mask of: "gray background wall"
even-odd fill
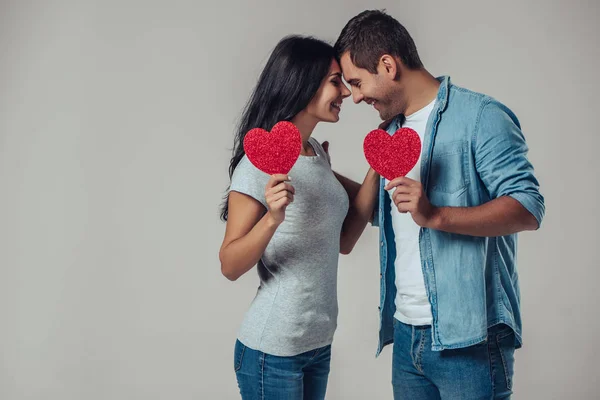
[[[366,8],[384,8],[407,26],[417,43],[424,63],[434,75],[450,74],[456,84],[489,94],[511,107],[520,118],[547,203],[547,216],[540,232],[521,234],[519,256],[525,347],[517,353],[515,399],[598,399],[593,380],[598,376],[598,250],[598,135],[599,5],[597,1],[348,1],[343,0],[288,2],[270,0],[202,2],[182,1],[4,1],[0,2],[0,399],[236,399],[232,354],[236,331],[259,283],[254,271],[233,284],[220,275],[218,252],[224,230],[216,211],[227,182],[227,168],[234,124],[272,47],[284,34],[305,32],[333,42],[348,19]],[[377,231],[369,228],[352,255],[341,257],[339,280],[340,319],[334,344],[329,399],[391,399],[391,349],[375,360],[378,295]],[[330,141],[334,169],[359,181],[368,168],[361,150],[363,136],[379,122],[372,109],[346,101],[339,124],[319,125],[315,137]]]

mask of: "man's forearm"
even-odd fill
[[[534,230],[538,228],[538,223],[535,217],[516,200],[507,196],[503,196],[482,205],[473,207],[443,207],[433,208],[432,215],[426,227],[437,230],[458,234],[483,237],[490,237],[503,236],[527,230]]]

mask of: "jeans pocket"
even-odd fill
[[[236,373],[240,368],[241,368],[243,359],[244,353],[246,349],[246,346],[242,344],[239,340],[237,340],[235,345],[234,356],[234,369]]]
[[[515,340],[514,333],[511,329],[509,332],[505,332],[499,333],[496,337],[496,342],[502,363],[503,368],[506,381],[507,389],[512,390],[513,383],[514,367],[515,358],[514,360],[515,344]]]

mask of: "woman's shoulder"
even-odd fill
[[[252,164],[247,155],[244,155],[236,167],[233,173],[232,180],[246,179],[257,180],[269,180],[269,175],[262,171]]]

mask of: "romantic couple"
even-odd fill
[[[242,399],[324,399],[330,367],[331,347],[338,312],[336,284],[339,253],[349,254],[369,221],[380,229],[380,323],[378,355],[384,346],[393,342],[392,384],[395,399],[506,399],[512,395],[514,351],[522,345],[519,282],[516,266],[517,232],[538,229],[545,212],[544,200],[527,154],[528,149],[517,118],[507,107],[490,97],[453,85],[448,77],[434,78],[423,66],[411,36],[398,21],[383,11],[365,11],[347,22],[334,47],[312,37],[286,36],[274,49],[241,118],[229,170],[231,183],[221,217],[227,224],[220,255],[222,274],[234,281],[256,265],[261,284],[241,326],[234,350],[234,366]],[[389,181],[370,169],[361,185],[332,171],[328,151],[310,135],[318,122],[337,122],[343,100],[351,95],[355,103],[364,102],[376,108],[390,136],[401,127],[413,128],[421,139],[423,153],[414,168],[405,176]],[[243,141],[246,133],[253,128],[271,129],[278,121],[290,121],[298,127],[303,143],[300,157],[288,175],[267,175],[256,168],[244,154]]]

